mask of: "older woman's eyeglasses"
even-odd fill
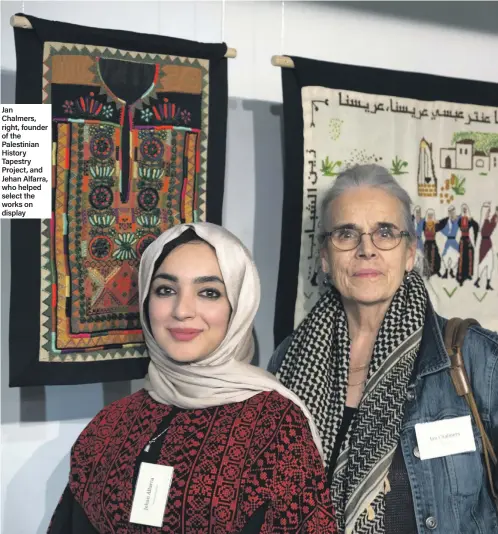
[[[340,228],[330,232],[326,232],[323,234],[325,238],[329,238],[333,246],[339,250],[344,251],[349,251],[357,248],[360,244],[363,235],[369,235],[374,246],[379,249],[384,251],[391,250],[399,245],[403,237],[409,237],[409,232],[405,231],[396,232],[393,228],[386,227],[382,227],[372,232],[360,232],[356,229],[344,228]]]

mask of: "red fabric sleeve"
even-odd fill
[[[307,420],[299,408],[292,404],[280,424],[276,438],[276,459],[273,476],[273,497],[260,534],[282,534],[301,533],[332,534],[337,532],[334,509],[332,505],[330,491],[327,486],[325,470],[312,436]]]

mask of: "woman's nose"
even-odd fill
[[[357,252],[360,257],[367,257],[369,258],[375,256],[377,252],[375,251],[377,250],[373,243],[372,239],[370,234],[362,234],[360,237],[360,242],[357,248]]]
[[[194,317],[196,313],[195,310],[195,300],[194,296],[185,293],[181,293],[177,295],[174,310],[174,314],[177,319],[182,320]]]

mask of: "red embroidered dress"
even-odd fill
[[[498,223],[498,217],[495,213],[492,218],[488,218],[484,220],[481,230],[481,234],[482,238],[479,251],[479,263],[481,263],[492,248],[492,244],[491,237]]]
[[[336,532],[334,513],[323,467],[305,417],[299,408],[276,392],[261,393],[244,402],[197,410],[183,410],[156,402],[143,390],[110,405],[99,413],[82,433],[72,449],[70,481],[52,519],[48,534],[133,533],[223,534],[274,533],[286,534],[298,532],[324,534]],[[129,523],[134,488],[141,460],[175,467],[174,475],[166,506],[162,528]],[[166,428],[167,432],[156,441],[156,451],[144,452],[145,445]]]

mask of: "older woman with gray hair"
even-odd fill
[[[413,270],[417,246],[410,196],[383,167],[363,164],[340,174],[324,198],[322,209],[323,236],[321,263],[331,286],[291,336],[279,345],[268,368],[307,404],[318,427],[327,461],[328,476],[341,533],[411,534],[435,531],[444,534],[498,534],[498,520],[493,498],[497,490],[488,480],[488,464],[482,459],[483,441],[466,403],[457,393],[450,375],[450,359],[444,347],[443,336],[446,320],[434,312],[422,277]],[[498,443],[498,338],[496,334],[475,325],[468,330],[463,347],[463,360],[485,429],[495,448]]]

